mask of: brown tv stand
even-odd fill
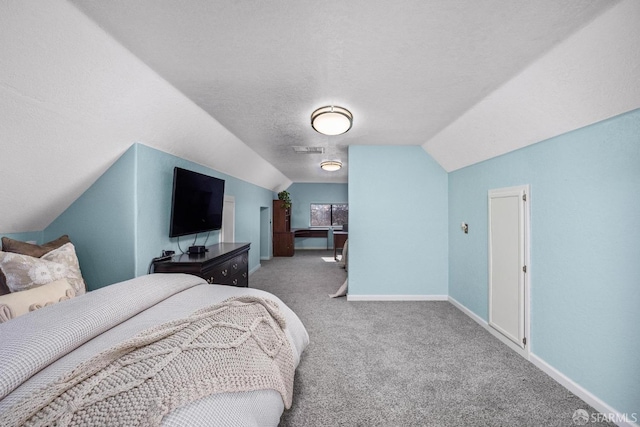
[[[175,255],[169,260],[154,263],[154,273],[187,273],[201,277],[209,283],[244,287],[248,287],[248,252],[250,248],[250,243],[221,243],[207,247],[207,251],[202,254],[190,254]]]

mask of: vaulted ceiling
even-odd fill
[[[274,2],[193,0],[189,1],[127,0],[108,1],[72,0],[82,11],[148,65],[294,182],[346,182],[348,170],[348,146],[353,144],[388,145],[426,145],[432,138],[500,87],[616,3],[610,0],[480,0],[404,0],[400,2],[353,0]],[[341,136],[327,137],[314,132],[308,122],[314,109],[331,104],[347,107],[355,116],[352,130]],[[434,150],[436,159],[449,171],[487,158],[477,152],[477,144],[490,144],[494,141],[476,141],[473,133],[465,136],[455,160]],[[347,167],[334,174],[319,169],[321,159],[338,157]],[[291,146],[325,146],[325,154],[295,154]],[[502,152],[520,144],[520,135],[513,135]]]
[[[405,0],[395,3],[377,0],[275,1],[155,0],[51,0],[39,2],[0,2],[0,232],[42,231],[136,141],[267,188],[279,191],[293,182],[347,182],[349,145],[421,145],[446,171],[452,171],[640,107],[640,25],[640,2],[633,0]],[[325,137],[311,130],[310,113],[329,103],[349,108],[354,116],[353,128],[343,136]],[[320,170],[319,163],[327,157],[341,159],[345,167],[335,174]],[[324,147],[325,154],[296,154],[292,146]]]

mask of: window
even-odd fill
[[[310,212],[311,212],[310,223],[310,227],[318,227],[341,226],[348,223],[348,204],[344,203],[338,204],[313,204],[312,202]]]

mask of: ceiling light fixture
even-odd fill
[[[321,162],[320,166],[323,170],[331,172],[338,171],[342,166],[342,162],[335,160],[329,160]]]
[[[316,109],[311,115],[311,124],[314,130],[322,134],[331,136],[343,134],[351,128],[353,123],[353,116],[351,112],[344,108],[336,106],[326,106]]]

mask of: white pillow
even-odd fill
[[[65,277],[73,288],[77,296],[86,293],[86,286],[81,273],[74,245],[69,242],[53,250],[38,258],[22,254],[0,251],[0,268],[4,274],[7,287],[12,292],[18,292],[37,287]]]
[[[75,297],[75,293],[74,289],[66,279],[60,279],[53,282],[34,288],[18,292],[13,292],[9,294],[0,296],[0,324],[14,318],[43,307]]]
[[[86,293],[86,286],[82,276],[74,245],[70,242],[45,254],[40,259],[54,262],[62,264],[66,267],[65,277],[74,289],[76,295],[80,295]]]
[[[20,254],[5,252],[0,252],[0,268],[3,272],[5,277],[7,286],[11,292],[18,292],[44,285],[66,277],[68,268],[65,264],[42,259]]]

